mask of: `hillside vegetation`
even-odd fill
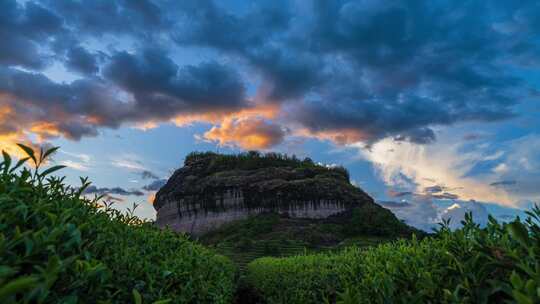
[[[473,222],[470,213],[466,218],[461,229],[451,232],[447,222],[443,224],[435,236],[420,240],[400,240],[364,250],[353,247],[338,253],[330,254],[301,255],[285,258],[263,257],[248,264],[247,280],[268,303],[477,303],[514,303],[527,304],[540,303],[540,208],[536,207],[529,213],[529,217],[524,224],[518,221],[507,224],[501,224],[491,218],[487,227],[483,229]]]
[[[248,151],[250,152],[235,154],[221,154],[210,152],[193,152],[187,155],[185,161],[185,165],[203,160],[208,160],[211,162],[207,167],[207,174],[213,174],[217,172],[239,170],[252,170],[266,168],[276,168],[285,167],[297,169],[309,169],[320,175],[326,175],[333,176],[337,175],[342,177],[349,181],[349,173],[343,166],[325,166],[315,163],[309,158],[299,159],[295,156],[290,156],[286,154],[271,152],[263,154],[257,151]]]
[[[348,212],[322,219],[294,218],[274,213],[266,213],[252,216],[246,219],[234,221],[221,227],[202,235],[199,239],[202,243],[231,258],[243,272],[247,263],[257,258],[265,256],[272,256],[277,257],[294,255],[309,252],[317,252],[336,251],[351,246],[367,247],[402,238],[409,238],[415,233],[422,237],[427,234],[410,227],[398,220],[390,211],[372,210],[372,205],[365,204]]]
[[[88,182],[83,179],[81,188],[75,189],[64,185],[63,180],[48,175],[63,167],[57,166],[41,171],[39,166],[55,149],[37,155],[29,148],[22,146],[29,157],[14,164],[8,154],[3,153],[3,160],[0,165],[0,303],[205,303],[229,303],[233,297],[235,268],[227,258],[217,255],[183,236],[167,230],[162,231],[128,213],[124,214],[108,206],[99,205],[98,199],[90,200],[80,197]],[[28,160],[35,169],[30,170],[22,167]]]

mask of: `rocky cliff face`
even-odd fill
[[[157,225],[161,227],[169,226],[174,230],[200,235],[231,221],[266,212],[274,212],[298,218],[323,218],[367,204],[374,204],[373,199],[360,189],[350,184],[347,171],[318,166],[309,161],[290,161],[270,160],[261,156],[240,157],[236,156],[228,156],[211,153],[204,153],[186,158],[185,165],[176,171],[166,184],[156,195],[154,206],[157,211]]]

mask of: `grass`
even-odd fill
[[[214,303],[229,303],[234,295],[236,269],[231,261],[189,240],[183,235],[155,228],[152,223],[141,221],[131,213],[122,213],[110,207],[99,203],[99,198],[88,200],[80,195],[89,184],[84,178],[80,188],[73,188],[65,185],[62,178],[51,177],[50,174],[63,168],[59,165],[41,171],[41,166],[56,149],[35,153],[30,148],[20,145],[29,156],[16,163],[4,151],[0,169],[0,303]],[[31,170],[23,165],[31,160]]]

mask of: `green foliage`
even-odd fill
[[[367,235],[363,234],[353,235],[346,235],[342,232],[350,225],[355,225],[342,218],[328,219],[305,219],[291,218],[273,213],[264,213],[228,223],[202,236],[199,240],[204,244],[213,248],[218,252],[230,258],[237,264],[242,273],[250,261],[265,256],[289,256],[307,252],[313,253],[322,251],[337,250],[354,245],[361,247],[372,246],[385,242],[395,240],[396,236]]]
[[[364,250],[353,247],[335,254],[302,255],[286,258],[260,258],[248,265],[247,281],[264,296],[268,303],[467,303],[540,303],[540,209],[537,205],[529,214],[529,218],[523,223],[518,221],[508,224],[501,224],[491,217],[486,228],[481,228],[473,222],[470,213],[465,217],[463,228],[452,232],[444,222],[435,235],[421,240],[400,240]]]
[[[100,205],[99,198],[89,200],[79,196],[89,184],[86,179],[81,179],[82,187],[74,188],[64,185],[63,178],[51,177],[51,173],[62,168],[58,166],[38,171],[55,150],[41,151],[38,156],[31,148],[21,145],[28,157],[15,164],[7,153],[3,153],[3,160],[0,164],[0,303],[153,303],[227,303],[232,299],[235,270],[230,261],[190,241],[184,236],[168,231],[162,231],[134,216],[132,208],[129,213],[122,213],[106,205]],[[34,169],[30,170],[22,165],[28,160],[32,160]]]
[[[302,160],[298,159],[295,155],[289,156],[286,154],[271,152],[263,154],[257,151],[248,151],[250,152],[241,153],[234,155],[219,154],[211,152],[193,152],[187,155],[185,161],[186,164],[197,161],[206,160],[211,162],[207,169],[208,173],[212,173],[217,172],[233,170],[251,170],[272,167],[286,167],[302,169],[312,169],[315,174],[334,173],[344,177],[348,182],[350,178],[348,172],[343,166],[327,167],[314,163],[309,157]]]
[[[271,232],[274,226],[279,223],[280,218],[278,214],[272,213],[264,213],[249,217],[246,219],[235,221],[225,224],[217,229],[211,231],[204,235],[201,239],[205,244],[209,244],[226,241],[239,242],[245,242],[245,239],[253,240],[259,238],[263,234]]]
[[[391,211],[374,204],[365,204],[360,207],[355,208],[351,210],[351,217],[347,220],[347,224],[343,226],[343,232],[348,236],[362,235],[393,236],[403,236],[410,235],[414,232],[421,234],[421,231],[415,231],[410,227],[398,219]]]

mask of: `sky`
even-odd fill
[[[104,194],[122,211],[137,202],[139,216],[154,219],[152,196],[192,150],[234,153],[248,150],[275,151],[307,157],[326,165],[344,165],[350,172],[353,182],[410,225],[429,230],[444,218],[451,218],[454,227],[469,210],[478,222],[485,223],[488,213],[501,220],[510,220],[540,200],[540,4],[536,1],[306,1],[166,1],[91,0],[67,1],[39,0],[2,0],[0,10],[0,148],[20,156],[15,143],[37,146],[61,146],[52,163],[66,165],[67,181],[76,187],[80,176],[88,176],[93,183],[87,194]]]

